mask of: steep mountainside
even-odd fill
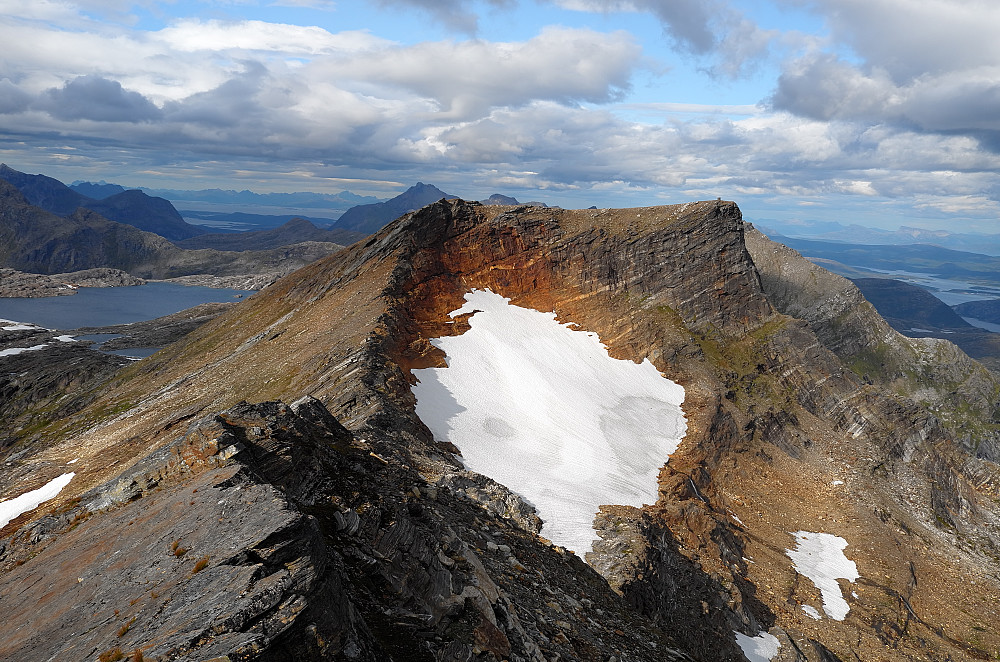
[[[337,228],[369,234],[377,231],[393,220],[400,216],[443,198],[450,199],[456,197],[445,193],[433,185],[427,185],[419,182],[403,193],[391,199],[384,202],[360,205],[348,209],[337,221]]]
[[[75,475],[58,497],[0,529],[0,603],[11,636],[0,642],[0,657],[25,660],[86,659],[141,650],[145,659],[304,660],[741,660],[739,638],[769,633],[780,646],[774,660],[973,660],[999,655],[997,475],[989,403],[996,402],[996,379],[946,341],[921,342],[897,335],[851,285],[744,227],[736,204],[720,201],[624,210],[564,210],[440,201],[403,217],[374,236],[292,274],[149,359],[125,368],[86,407],[19,437],[17,457],[0,464],[4,496],[14,496],[72,470]],[[648,360],[685,389],[686,436],[659,474],[657,503],[640,508],[604,505],[594,521],[601,539],[585,560],[547,542],[530,506],[496,482],[464,470],[453,444],[433,437],[415,414],[412,369],[446,365],[432,339],[469,329],[469,314],[450,318],[472,288],[487,289],[598,335],[617,359]],[[811,541],[846,544],[840,579],[816,577],[828,558],[803,559]]]
[[[0,266],[27,272],[48,274],[70,272],[101,267],[121,269],[141,278],[166,278],[197,274],[234,275],[270,273],[276,277],[342,248],[339,244],[307,242],[277,249],[250,251],[239,253],[210,250],[183,250],[160,236],[108,220],[91,211],[81,208],[66,217],[61,217],[30,204],[19,191],[6,181],[0,180]]]
[[[90,210],[110,220],[129,225],[174,240],[179,240],[203,234],[205,230],[186,222],[168,200],[149,196],[138,190],[128,190],[98,199],[92,199],[53,178],[42,175],[30,175],[10,168],[4,164],[0,164],[0,178],[15,186],[31,204],[60,216],[70,216],[80,208]]]

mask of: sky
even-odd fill
[[[643,206],[719,198],[737,201],[749,221],[795,223],[836,221],[889,229],[907,226],[969,232],[1000,233],[1000,2],[992,0],[214,0],[203,2],[143,0],[0,0],[0,160],[16,169],[69,181],[102,181],[155,188],[351,192],[388,198],[421,181],[470,200],[498,193],[570,208]]]

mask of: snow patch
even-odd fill
[[[41,328],[34,324],[18,322],[12,320],[0,319],[0,329],[7,331],[33,330]]]
[[[70,472],[53,479],[43,486],[35,490],[30,491],[12,499],[0,502],[0,529],[18,516],[35,508],[45,501],[52,499],[66,486],[76,473]]]
[[[821,615],[819,613],[815,608],[810,605],[801,605],[801,609],[809,616],[814,619],[817,620],[821,619]]]
[[[830,482],[831,486],[836,486],[843,485],[845,481],[839,480],[834,480]]]
[[[595,333],[576,331],[555,321],[555,314],[509,305],[510,300],[488,291],[476,290],[465,295],[466,304],[450,314],[454,317],[471,312],[470,329],[462,335],[431,340],[446,353],[447,367],[413,370],[419,382],[413,389],[417,414],[439,440],[451,441],[460,449],[467,468],[495,479],[533,503],[544,523],[541,535],[583,556],[597,538],[591,523],[601,504],[644,505],[657,501],[658,473],[687,431],[682,407],[684,388],[662,376],[647,359],[641,364],[611,358]]]
[[[25,352],[42,350],[48,346],[48,344],[42,344],[29,347],[12,348],[0,350],[0,357],[17,355]]]
[[[799,531],[793,534],[796,538],[797,546],[795,550],[786,549],[786,554],[792,560],[795,570],[812,581],[822,593],[823,609],[827,616],[839,621],[844,620],[850,607],[844,598],[836,579],[843,578],[853,583],[860,575],[857,571],[856,564],[845,556],[843,550],[849,545],[844,539],[831,534]]]
[[[61,342],[76,342],[75,338],[70,335],[62,335],[54,337],[54,339]]]
[[[737,642],[749,662],[770,662],[778,653],[780,646],[780,641],[774,636],[768,633],[764,632],[755,637],[750,637],[741,633],[736,630],[735,634]]]

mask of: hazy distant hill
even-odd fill
[[[848,242],[858,244],[904,245],[911,244],[929,244],[951,249],[1000,256],[1000,234],[966,233],[957,233],[944,230],[933,230],[903,226],[894,231],[883,230],[854,224],[846,225],[835,222],[819,221],[791,224],[771,219],[755,221],[754,225],[771,237],[779,236],[835,242]]]
[[[0,164],[0,177],[13,185],[23,193],[28,202],[60,216],[66,216],[73,213],[80,207],[94,211],[108,219],[154,233],[172,240],[179,240],[205,233],[204,229],[187,223],[168,200],[149,196],[138,190],[127,190],[99,200],[88,197],[53,178],[42,175],[30,175],[10,168],[4,164]]]
[[[29,202],[50,212],[62,216],[73,213],[77,208],[85,206],[84,203],[92,200],[71,189],[58,180],[41,174],[32,175],[15,170],[4,164],[0,164],[0,178],[7,181],[20,191]]]
[[[481,202],[486,205],[516,205],[520,204],[515,197],[495,193]]]
[[[176,202],[201,202],[217,204],[225,204],[263,206],[320,208],[325,209],[344,209],[360,204],[376,203],[380,200],[373,196],[362,196],[345,190],[335,194],[311,192],[277,193],[257,193],[247,190],[240,191],[217,189],[187,190],[139,188],[145,192],[166,198]]]
[[[1000,324],[1000,300],[993,299],[991,300],[971,301],[953,306],[953,309],[962,316],[971,318],[994,324]]]
[[[372,233],[376,232],[387,224],[406,213],[416,210],[441,199],[454,199],[458,197],[446,193],[432,185],[427,185],[419,182],[403,193],[385,202],[356,206],[346,211],[337,222],[337,227],[364,233]]]
[[[80,208],[67,216],[59,216],[29,203],[25,196],[8,181],[0,179],[0,266],[27,272],[48,274],[70,272],[99,267],[117,268],[143,278],[167,278],[195,274],[230,275],[287,273],[340,249],[341,245],[328,242],[305,242],[276,249],[236,252],[205,249],[189,250],[178,247],[161,236],[109,220],[91,210]]]
[[[70,185],[71,189],[87,197],[97,200],[101,200],[110,196],[126,191],[126,188],[116,184],[111,184],[104,182],[95,183],[82,181],[77,181]]]
[[[1000,257],[964,251],[959,251],[926,244],[894,245],[874,245],[794,238],[777,235],[772,239],[792,248],[809,258],[823,258],[851,266],[890,271],[895,270],[910,272],[930,273],[943,278],[953,278],[991,284],[1000,285]]]
[[[225,251],[260,250],[280,247],[308,241],[319,242],[329,242],[344,245],[349,245],[367,236],[362,233],[342,229],[322,230],[306,219],[296,218],[275,229],[234,233],[215,233],[202,235],[174,243],[179,247],[191,249],[210,248]]]
[[[925,289],[899,280],[883,278],[859,278],[852,281],[861,291],[865,297],[893,327],[904,333],[915,327],[927,329],[970,329],[974,328],[950,307]]]

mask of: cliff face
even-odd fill
[[[852,357],[897,341],[857,292],[816,283],[826,272],[813,272],[745,231],[736,204],[716,201],[628,210],[561,210],[441,201],[400,219],[366,241],[299,270],[166,350],[121,372],[86,409],[40,431],[16,461],[0,469],[10,497],[59,474],[71,459],[76,477],[57,499],[0,530],[0,604],[13,615],[7,656],[43,660],[58,652],[52,632],[86,632],[65,649],[86,658],[114,648],[143,650],[145,659],[242,659],[583,660],[742,659],[733,631],[752,636],[767,630],[781,642],[780,660],[887,659],[984,659],[1000,649],[996,632],[997,523],[991,458],[973,453],[985,437],[968,427],[968,441],[894,381],[848,368]],[[449,318],[471,288],[485,288],[598,334],[615,358],[645,359],[684,388],[688,435],[660,472],[658,503],[639,509],[608,504],[595,519],[601,539],[584,562],[540,538],[533,509],[501,485],[463,469],[451,444],[434,438],[414,413],[411,368],[445,365],[431,339],[467,330],[467,317]],[[836,584],[850,608],[841,621],[826,615],[826,595],[792,566],[797,531],[840,536],[860,576]],[[43,604],[53,616],[37,623],[20,605],[44,579],[52,585]],[[921,370],[937,376],[950,369],[925,352]],[[912,346],[900,343],[895,365],[903,371]],[[70,563],[67,550],[92,548],[99,552]]]

